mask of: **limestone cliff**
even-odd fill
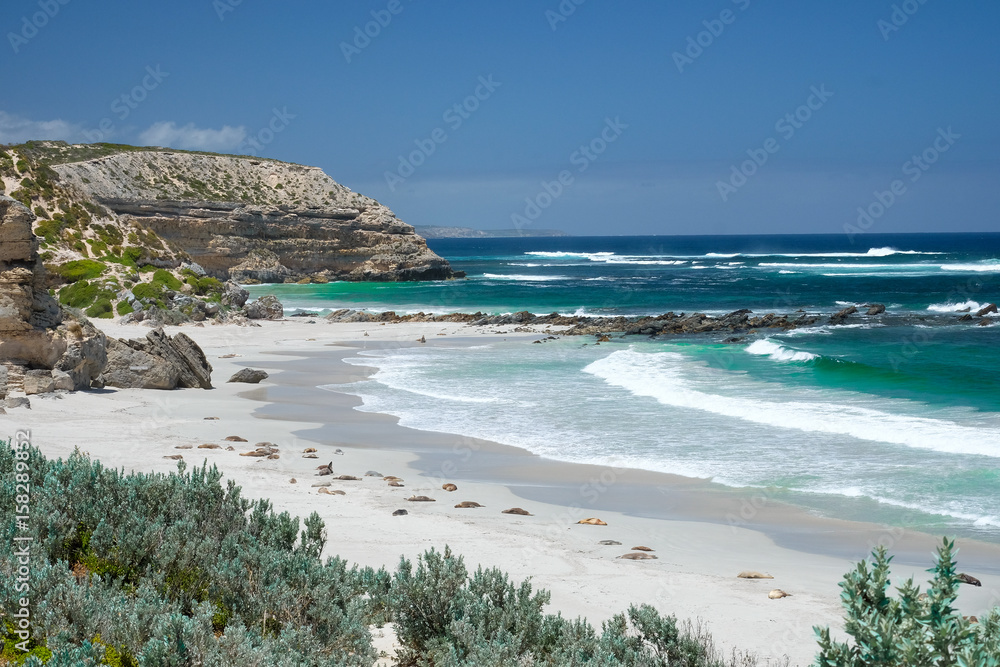
[[[447,262],[428,249],[425,241],[386,207],[335,182],[319,168],[254,158],[190,153],[162,149],[148,150],[130,149],[86,160],[52,165],[61,185],[108,209],[119,222],[152,233],[164,241],[164,250],[149,258],[154,266],[177,268],[183,259],[196,262],[215,278],[250,282],[439,280],[456,277]]]

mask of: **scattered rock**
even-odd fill
[[[245,368],[232,375],[227,382],[230,383],[245,383],[256,384],[269,377],[268,373],[262,370],[249,368]]]
[[[435,502],[435,499],[422,495],[414,495],[407,499],[408,501],[415,502]]]
[[[606,526],[606,522],[597,518],[588,518],[576,522],[579,524],[591,525]]]
[[[643,552],[636,552],[632,551],[634,552],[627,553],[618,557],[619,559],[636,560],[640,560],[657,559],[658,557],[654,554]]]
[[[207,444],[202,444],[198,446],[198,449],[220,449],[221,447],[220,445],[212,443],[205,443]]]
[[[228,436],[224,438],[225,441],[234,442],[248,442],[248,440],[239,436]]]
[[[959,321],[971,321],[973,318],[971,314],[966,313],[966,314],[958,318]]]
[[[749,579],[773,579],[773,576],[768,574],[754,571],[741,571],[737,576],[738,578]]]
[[[73,378],[69,373],[58,370],[53,370],[51,373],[55,390],[74,391],[76,388]]]
[[[998,308],[995,303],[991,303],[981,309],[976,313],[976,317],[983,317],[991,313],[998,313]]]
[[[501,513],[506,514],[526,516],[533,516],[532,514],[525,510],[519,507],[515,507],[500,511]]]
[[[631,548],[633,551],[637,551],[650,552],[654,551],[653,549],[646,546],[635,546]]]
[[[200,347],[185,334],[179,333],[172,337],[166,335],[161,328],[148,332],[144,340],[108,339],[107,366],[100,379],[107,385],[122,388],[170,389],[177,388],[195,388],[212,389],[211,376],[212,368]]]
[[[981,587],[982,585],[981,581],[974,577],[970,575],[963,573],[958,573],[958,579],[960,583],[963,583],[978,587]]]
[[[318,482],[311,484],[312,488],[316,488],[327,487],[331,486],[332,483],[328,481],[324,482]]]
[[[239,308],[243,307],[246,303],[249,297],[249,292],[233,281],[229,279],[224,285],[220,300],[223,305]]]
[[[394,511],[393,510],[392,516],[404,516],[408,514],[407,510],[403,509],[398,509]]]
[[[245,305],[243,310],[246,317],[252,320],[258,319],[271,320],[279,320],[283,318],[284,314],[283,306],[276,296],[272,295],[263,295],[256,300]]]
[[[779,599],[791,596],[791,594],[789,594],[780,589],[774,589],[768,593],[769,599]]]
[[[830,324],[841,324],[846,320],[848,316],[857,313],[857,306],[851,306],[844,308],[829,319]]]
[[[205,420],[219,420],[219,417],[217,417],[211,416],[213,417],[208,417],[202,418]],[[247,441],[245,440],[239,440],[245,442]]]
[[[886,309],[884,305],[877,303],[872,304],[868,304],[868,308],[867,315],[871,316],[880,314],[884,313]]]
[[[610,342],[611,340],[610,336],[606,335],[607,334],[603,334],[598,336],[597,342],[600,343],[606,342]]]
[[[451,483],[445,483],[447,484],[442,485],[442,489],[446,491],[451,492],[457,491],[458,488],[455,484]]]
[[[5,399],[2,403],[3,407],[7,409],[14,409],[23,407],[27,409],[31,408],[29,399],[22,397],[13,397]]]
[[[480,508],[484,506],[476,502],[472,501],[463,501],[453,506],[456,508]]]
[[[44,370],[30,370],[25,373],[23,380],[23,387],[25,395],[34,395],[38,394],[49,393],[55,390],[55,384],[50,371]]]

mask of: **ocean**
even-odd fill
[[[841,326],[825,323],[785,332],[763,330],[731,343],[732,333],[650,339],[634,336],[595,345],[594,338],[567,337],[537,345],[493,340],[473,347],[449,346],[441,339],[433,346],[362,352],[348,362],[378,368],[371,378],[340,389],[362,396],[365,410],[396,414],[405,426],[490,439],[561,460],[640,468],[705,479],[745,493],[747,489],[828,516],[1000,542],[1000,316],[974,317],[983,306],[1000,301],[1000,234],[845,235],[629,237],[569,237],[431,240],[429,245],[469,279],[436,283],[269,285],[252,287],[252,294],[276,293],[289,311],[352,308],[398,312],[529,312],[589,315],[692,313],[721,314],[746,307],[756,314],[805,312],[827,316],[854,304],[860,309]],[[885,304],[885,316],[864,315],[870,303]]]

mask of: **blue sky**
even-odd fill
[[[510,0],[501,3],[413,0],[266,3],[259,0],[180,0],[174,3],[68,0],[7,0],[2,11],[0,143],[36,138],[135,143],[245,153],[320,166],[339,182],[382,201],[407,222],[491,228],[556,228],[575,234],[806,233],[960,231],[995,231],[1000,207],[1000,51],[996,46],[1000,7],[994,2],[771,1]]]

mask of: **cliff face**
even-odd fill
[[[196,262],[214,277],[245,282],[268,282],[349,280],[362,281],[435,280],[457,277],[447,262],[428,249],[425,241],[384,206],[335,182],[318,168],[250,158],[183,153],[166,150],[132,150],[84,161],[52,165],[60,184],[109,209],[122,225],[153,233],[166,242],[163,253],[150,258],[152,264],[174,269],[182,258]]]

